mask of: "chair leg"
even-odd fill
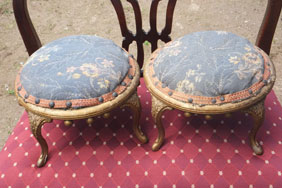
[[[133,113],[133,131],[138,139],[141,143],[147,143],[148,141],[148,139],[144,133],[142,132],[141,127],[139,123],[140,123],[141,111],[141,106],[139,98],[137,94],[137,92],[136,92],[120,107],[122,108],[126,106],[132,109]]]
[[[168,106],[156,98],[152,95],[152,108],[151,110],[153,119],[158,129],[158,136],[153,145],[152,146],[152,150],[154,151],[158,151],[163,143],[164,142],[165,132],[164,128],[162,124],[161,118],[162,114],[165,110],[172,110],[172,108]]]
[[[45,123],[49,123],[52,122],[52,119],[44,117],[28,112],[29,122],[30,122],[31,130],[34,136],[39,143],[41,147],[41,154],[37,162],[37,166],[40,167],[44,166],[47,160],[48,152],[48,146],[44,138],[42,137],[41,132],[41,128]]]
[[[250,143],[253,150],[257,155],[262,155],[263,153],[263,147],[258,143],[256,139],[256,135],[262,124],[263,124],[265,111],[264,106],[264,100],[261,101],[252,106],[247,109],[244,110],[244,112],[248,113],[253,117],[254,121],[254,125],[249,136],[250,138]]]

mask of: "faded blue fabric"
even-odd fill
[[[76,36],[69,36],[54,41],[42,47],[33,54],[30,57],[24,66],[21,73],[20,79],[23,86],[29,95],[35,96],[36,98],[54,100],[88,99],[98,97],[115,89],[125,77],[129,69],[129,59],[128,54],[110,40],[95,36],[85,35],[80,35]]]
[[[185,36],[174,41],[160,51],[154,62],[154,70],[157,78],[169,88],[178,91],[191,95],[213,97],[221,95],[229,94],[249,88],[253,84],[261,80],[264,72],[264,61],[262,56],[248,40],[231,33],[222,31],[203,31],[185,35]]]

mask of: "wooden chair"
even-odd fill
[[[21,94],[22,89],[17,81],[16,86],[18,90],[18,96],[19,104],[23,106],[29,113],[31,128],[33,134],[40,144],[42,152],[37,165],[42,166],[46,163],[48,148],[47,144],[41,134],[41,127],[44,123],[52,121],[52,119],[56,119],[65,120],[65,125],[70,125],[73,120],[86,118],[88,123],[92,123],[93,119],[91,118],[94,116],[101,115],[108,116],[111,110],[119,106],[130,106],[134,112],[134,122],[133,129],[138,139],[144,144],[147,140],[146,136],[142,133],[138,123],[140,116],[141,109],[140,108],[139,100],[136,94],[136,88],[138,84],[139,76],[138,66],[133,61],[133,67],[136,68],[135,74],[127,90],[117,97],[109,101],[103,101],[102,104],[98,99],[98,105],[93,105],[82,108],[78,106],[74,108],[70,107],[70,103],[64,105],[64,109],[56,109],[54,104],[49,102],[47,107],[37,106],[39,101],[29,95]],[[127,0],[132,6],[134,11],[136,24],[136,33],[134,34],[129,30],[126,24],[125,14],[120,0],[111,0],[112,3],[117,14],[123,38],[122,45],[123,48],[128,51],[130,44],[135,40],[137,44],[137,60],[139,67],[143,67],[144,55],[143,42],[148,40],[151,44],[151,52],[155,51],[158,47],[158,40],[162,40],[164,42],[168,42],[171,40],[170,35],[172,26],[173,14],[176,2],[176,0],[169,0],[166,12],[166,19],[164,29],[158,33],[156,24],[157,20],[157,10],[160,0],[153,0],[151,4],[150,13],[150,27],[149,31],[144,31],[142,25],[142,20],[141,11],[137,0]],[[31,55],[41,48],[41,43],[37,34],[31,22],[27,8],[26,0],[14,0],[13,3],[14,12],[18,27],[29,55]],[[257,43],[264,51],[269,52],[272,39],[281,9],[281,2],[272,0],[269,3],[264,23],[261,28]],[[160,114],[155,110],[156,104],[153,108],[153,117],[158,123],[159,136],[154,145],[152,150],[157,150],[162,144],[164,137],[164,131],[159,120]],[[164,107],[160,112],[164,111]]]

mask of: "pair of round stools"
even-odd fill
[[[271,90],[275,80],[275,69],[268,56],[261,50],[246,39],[225,31],[204,31],[190,34],[168,43],[162,48],[156,50],[144,65],[144,77],[146,85],[152,96],[152,116],[158,128],[158,136],[152,147],[154,151],[158,150],[164,141],[165,133],[161,120],[162,113],[166,110],[179,109],[188,117],[192,114],[204,114],[207,120],[216,114],[229,114],[235,111],[243,111],[251,114],[254,119],[254,125],[250,133],[250,141],[253,151],[259,155],[263,153],[263,149],[256,140],[256,134],[264,120],[264,99]],[[110,40],[91,35],[79,35],[61,38],[45,45],[31,55],[19,73],[16,80],[17,97],[20,104],[27,110],[32,133],[39,143],[42,151],[37,163],[38,168],[45,165],[48,153],[48,146],[41,134],[41,128],[44,123],[50,122],[54,119],[64,120],[65,125],[71,125],[73,120],[80,119],[86,119],[87,123],[92,124],[94,116],[102,115],[107,118],[114,108],[127,106],[133,110],[133,130],[137,137],[142,143],[146,143],[148,140],[141,130],[142,125],[139,124],[141,109],[140,101],[137,94],[137,88],[140,77],[140,69],[133,57]]]

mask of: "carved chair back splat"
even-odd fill
[[[177,0],[168,0],[168,3],[166,13],[166,22],[165,26],[161,32],[158,32],[156,24],[157,22],[157,10],[160,0],[152,0],[151,4],[150,13],[150,27],[151,27],[149,31],[144,31],[142,24],[142,16],[139,4],[137,0],[127,0],[132,6],[134,11],[136,24],[136,33],[134,34],[129,30],[127,26],[126,21],[124,10],[120,0],[111,0],[117,15],[119,21],[121,32],[123,38],[122,43],[122,47],[128,50],[130,44],[135,40],[137,44],[137,60],[141,68],[144,60],[144,55],[143,44],[147,39],[151,44],[151,52],[157,49],[158,40],[162,40],[164,42],[168,42],[172,39],[169,36],[172,30],[172,25],[174,10]],[[35,30],[30,18],[27,7],[27,0],[13,0],[13,5],[16,21],[27,50],[30,56],[34,52],[41,47],[41,43],[39,38]],[[267,10],[266,8],[265,16],[258,34],[257,36],[256,45],[262,49],[268,54],[269,54],[273,37],[280,13],[281,12],[282,2],[281,0],[268,0]]]
[[[127,28],[125,13],[122,4],[120,0],[110,0],[117,14],[121,31],[122,36],[123,38],[122,43],[122,47],[128,51],[130,44],[135,40],[137,44],[137,61],[140,67],[142,67],[144,60],[144,52],[143,45],[144,41],[149,41],[151,44],[151,52],[157,49],[158,45],[158,40],[162,40],[164,43],[171,41],[170,35],[172,27],[173,16],[175,5],[177,0],[169,0],[167,5],[165,26],[161,32],[157,32],[157,10],[160,0],[152,0],[150,11],[150,27],[149,31],[144,31],[142,24],[142,15],[141,11],[140,6],[137,0],[127,0],[132,6],[134,11],[136,26],[136,33],[134,34]],[[27,0],[14,0],[13,5],[15,17],[22,37],[29,55],[30,55],[42,46],[39,38],[35,30],[30,18],[27,7]]]

